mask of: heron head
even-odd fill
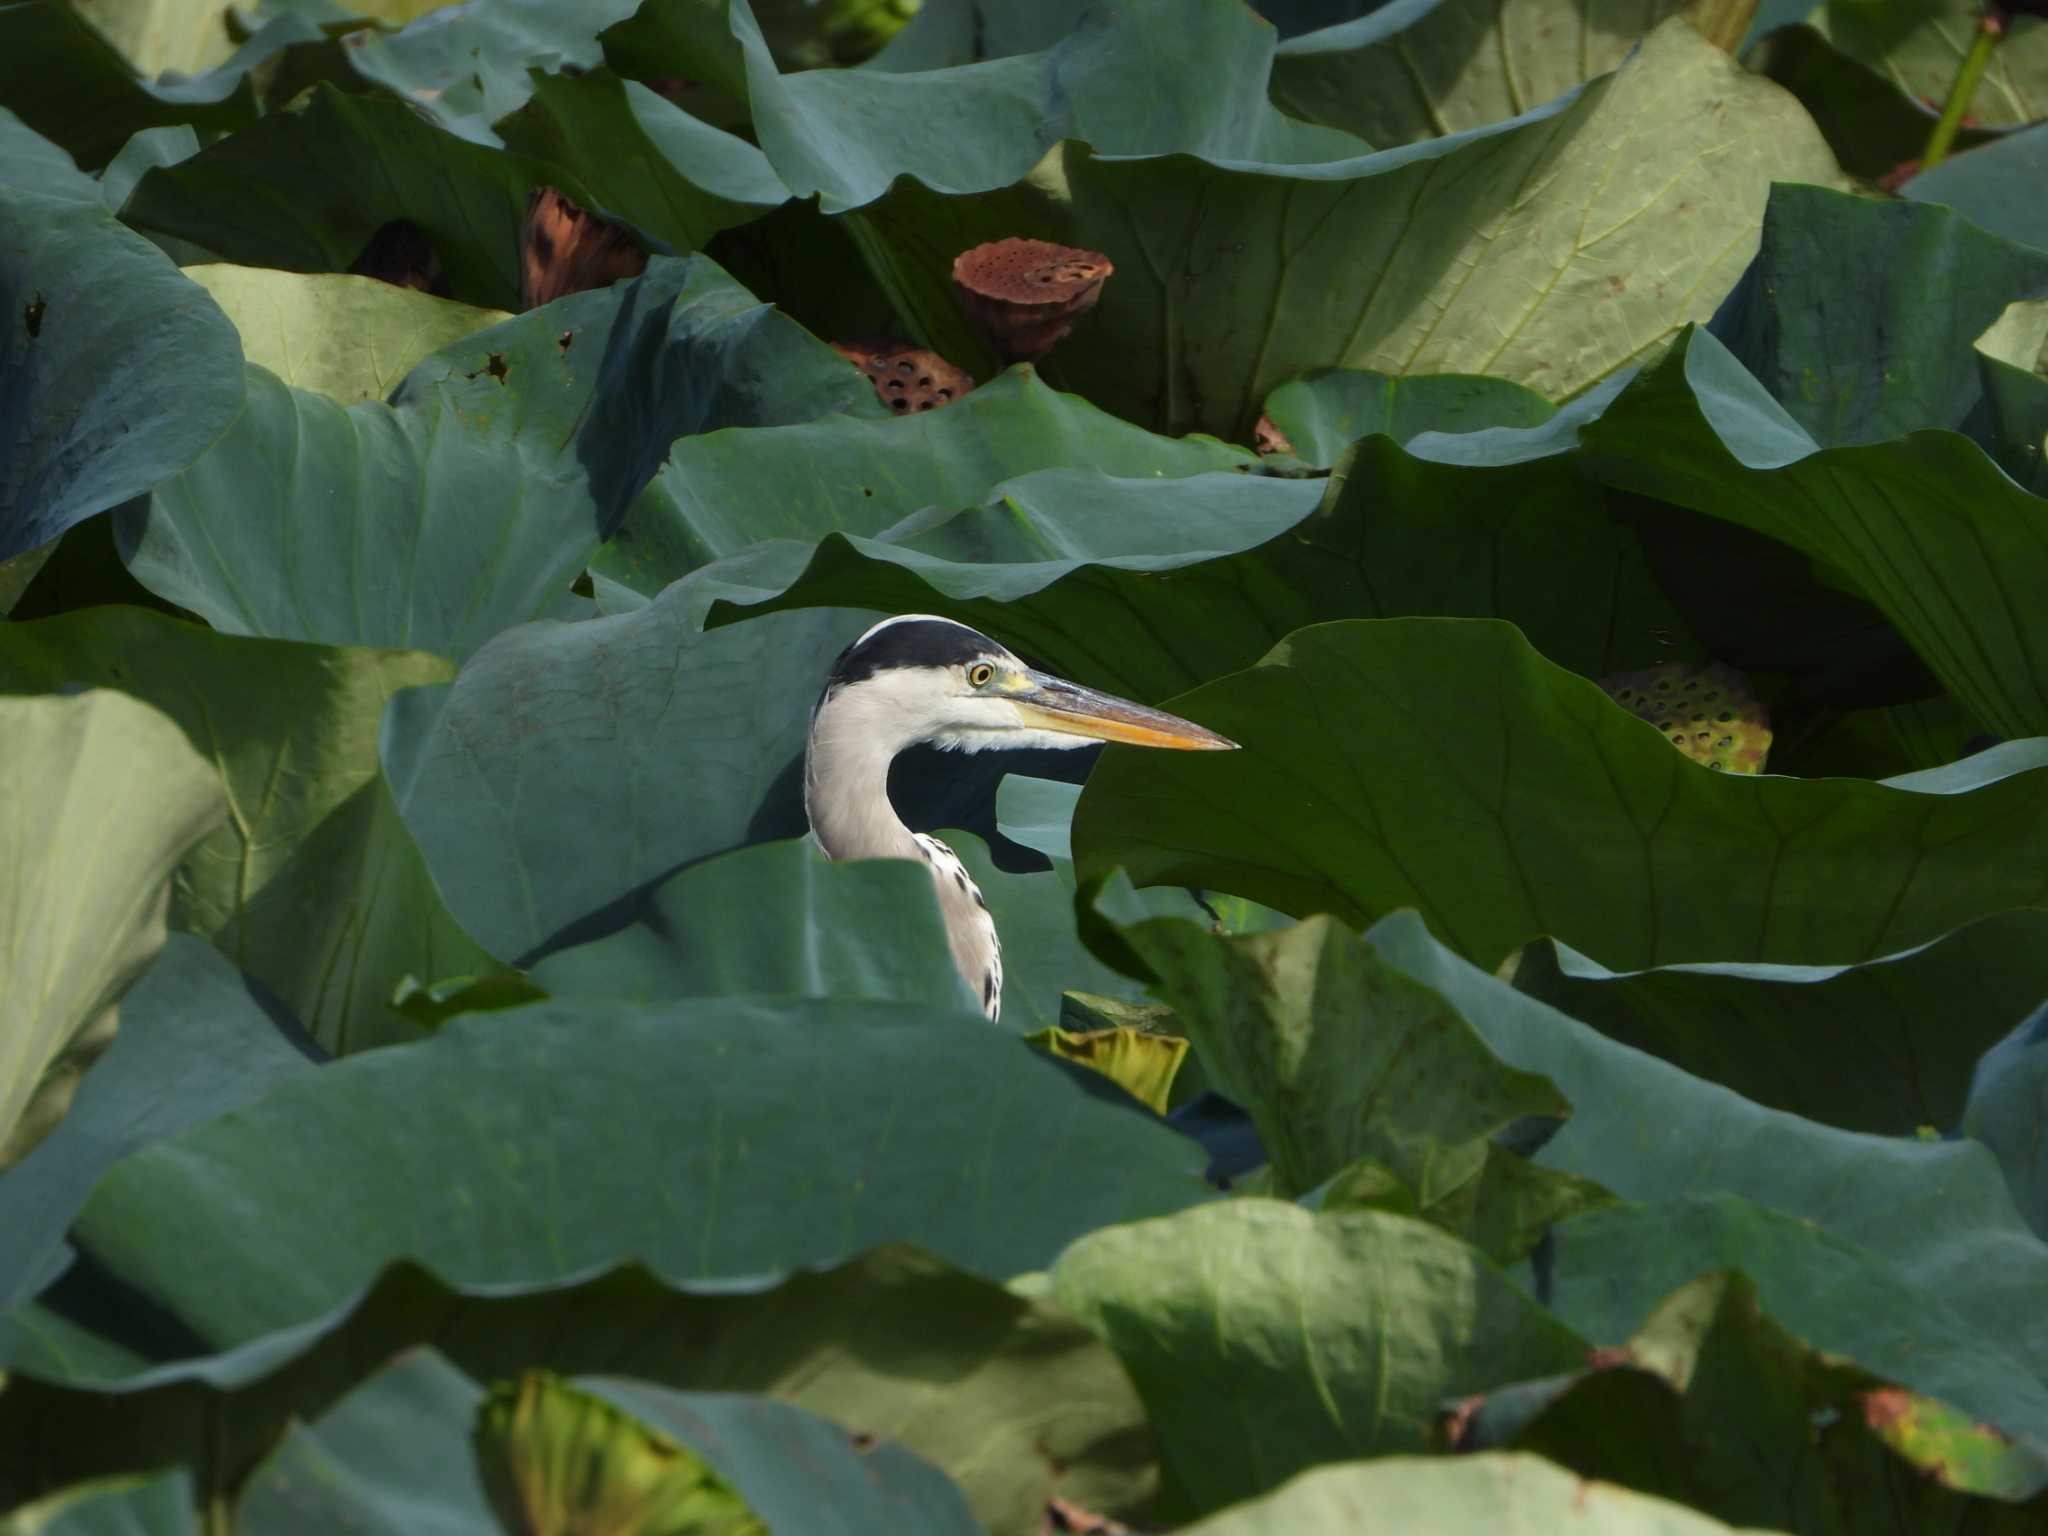
[[[867,630],[838,657],[819,703],[892,750],[922,743],[962,751],[1033,747],[1072,748],[1108,741],[1179,750],[1229,750],[1238,744],[1180,717],[1099,692],[1034,669],[997,642],[960,623],[931,615],[912,614],[887,619]]]

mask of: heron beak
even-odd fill
[[[1026,671],[1010,697],[1025,725],[1046,731],[1147,747],[1194,751],[1235,750],[1239,744],[1180,717],[1087,688],[1037,671]]]

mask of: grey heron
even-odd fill
[[[1103,740],[1178,750],[1229,750],[1238,744],[1185,719],[1083,687],[1031,668],[1004,646],[963,624],[934,615],[908,614],[886,619],[868,629],[837,657],[812,714],[805,759],[804,796],[811,834],[829,860],[889,857],[923,860],[932,873],[954,963],[992,1021],[999,1016],[1002,982],[1000,943],[986,903],[957,855],[940,840],[911,830],[897,815],[887,795],[888,768],[899,752],[919,743],[967,753],[1000,748],[1078,748]]]

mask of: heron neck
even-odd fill
[[[921,856],[914,835],[896,814],[887,794],[888,773],[897,745],[857,729],[858,722],[831,719],[835,706],[830,703],[819,712],[806,753],[804,802],[813,834],[826,856],[835,860],[887,857],[916,858]]]

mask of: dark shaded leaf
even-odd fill
[[[1951,431],[1929,431],[1866,446],[1823,448],[1793,421],[1712,335],[1695,332],[1644,374],[1583,434],[1590,467],[1604,480],[1695,509],[1781,541],[1844,575],[1905,637],[1943,685],[1992,732],[2019,737],[2048,731],[2048,698],[2037,678],[2048,675],[2048,630],[2025,595],[2048,581],[2048,557],[2033,531],[2041,502],[2012,482],[1973,442]]]
[[[2048,824],[2033,777],[2023,772],[1966,793],[1928,794],[1868,783],[1732,777],[1695,765],[1588,683],[1554,668],[1505,624],[1419,619],[1315,626],[1295,633],[1260,664],[1176,700],[1175,709],[1245,744],[1238,753],[1142,756],[1109,748],[1076,812],[1076,849],[1083,878],[1121,864],[1137,882],[1227,888],[1296,914],[1325,911],[1355,923],[1414,904],[1455,950],[1490,968],[1528,939],[1551,934],[1619,969],[1704,959],[1846,963],[1893,953],[2000,909],[2042,900]]]
[[[109,1468],[183,1461],[225,1499],[250,1467],[303,1421],[278,1465],[257,1471],[247,1507],[283,1519],[329,1492],[357,1520],[429,1477],[443,1486],[467,1464],[438,1454],[430,1418],[437,1404],[475,1400],[449,1367],[483,1381],[538,1367],[569,1374],[632,1368],[642,1382],[696,1392],[761,1393],[908,1450],[948,1472],[992,1531],[1031,1531],[1054,1494],[1132,1518],[1148,1506],[1157,1477],[1152,1439],[1136,1394],[1113,1353],[1066,1313],[898,1248],[824,1272],[693,1293],[632,1267],[545,1291],[496,1284],[470,1294],[408,1265],[388,1270],[369,1291],[313,1322],[212,1357],[175,1350],[158,1369],[35,1308],[0,1327],[17,1359],[26,1326],[66,1350],[11,1378],[0,1401],[0,1498],[10,1499]],[[355,1400],[343,1400],[369,1363],[425,1342],[451,1363],[434,1370],[402,1369]],[[369,1455],[375,1480],[342,1486],[298,1480],[280,1490],[275,1474],[308,1471],[302,1451],[331,1465]],[[394,1535],[421,1530],[401,1501]],[[401,1454],[385,1442],[418,1428]]]
[[[1571,951],[1536,945],[1523,953],[1515,985],[1624,1042],[1763,1104],[1846,1129],[1907,1136],[1921,1126],[1952,1127],[1961,1119],[1974,1060],[2048,994],[2048,911],[2022,910],[1988,916],[1917,950],[1850,967],[1707,964],[1615,974]]]
[[[46,545],[80,520],[147,491],[200,456],[228,427],[243,399],[240,350],[232,327],[211,300],[140,237],[121,227],[102,202],[96,183],[74,169],[68,157],[0,108],[0,152],[10,169],[0,196],[0,452],[0,560]]]

